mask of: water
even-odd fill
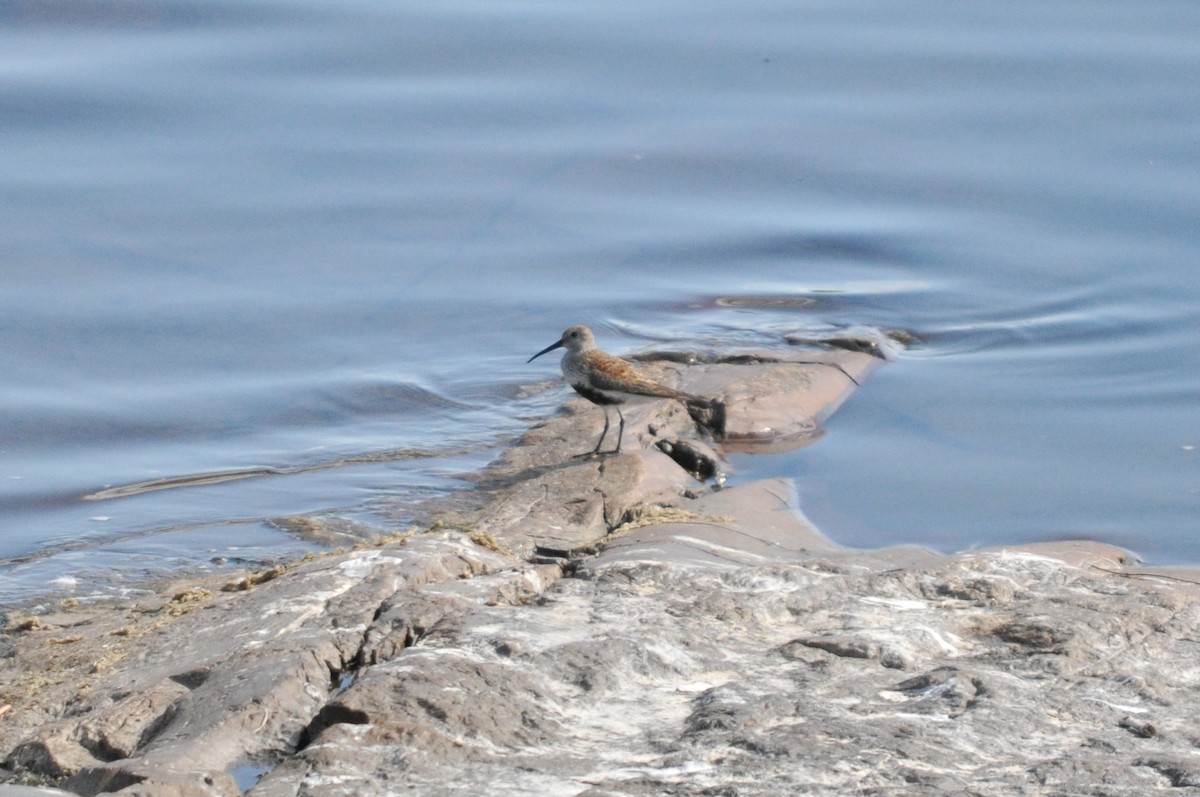
[[[218,3],[71,1],[0,6],[0,257],[6,278],[0,300],[0,599],[133,587],[144,575],[224,561],[274,561],[313,548],[266,521],[309,511],[402,526],[419,500],[460,487],[455,475],[483,465],[531,420],[554,410],[563,393],[523,388],[554,376],[553,363],[524,363],[570,323],[590,323],[607,349],[762,344],[788,332],[861,326],[911,330],[922,340],[852,398],[817,445],[788,455],[735,459],[739,477],[794,475],[805,509],[830,536],[851,546],[911,542],[945,549],[1081,536],[1123,544],[1155,563],[1200,563],[1197,387],[1200,224],[1200,6],[1184,3],[754,3],[715,7],[661,3]],[[82,497],[132,482],[242,469],[273,469],[276,474],[96,501]]]

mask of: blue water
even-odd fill
[[[1200,5],[1191,3],[951,2],[545,3],[63,1],[0,4],[0,364],[0,601],[57,591],[111,590],[153,573],[229,559],[271,562],[312,548],[265,521],[284,514],[321,513],[402,527],[420,500],[461,487],[455,475],[477,468],[564,394],[524,388],[554,375],[553,364],[524,362],[572,323],[591,323],[605,347],[624,353],[655,345],[715,347],[772,343],[785,333],[860,327],[910,330],[921,340],[852,397],[817,445],[786,455],[735,459],[739,477],[793,475],[804,509],[832,538],[859,547],[905,542],[947,549],[1079,536],[1123,544],[1155,563],[1200,563],[1199,282],[1200,222]],[[283,474],[90,502],[83,495],[142,480],[265,467]]]

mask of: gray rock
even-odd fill
[[[785,480],[767,480],[715,491],[666,452],[684,448],[718,461],[729,440],[763,450],[799,443],[873,365],[868,355],[847,351],[829,355],[842,369],[764,359],[661,366],[676,383],[726,400],[726,439],[713,441],[672,401],[647,404],[627,412],[626,455],[583,459],[603,423],[596,409],[574,401],[477,478],[487,505],[454,511],[426,530],[220,584],[211,577],[177,583],[131,600],[9,617],[0,687],[0,749],[7,778],[53,779],[81,794],[267,796],[425,794],[717,795],[834,794],[1152,794],[1196,786],[1200,674],[1193,665],[1200,607],[1190,573],[1130,570],[1122,551],[1084,542],[940,555],[918,548],[848,551],[825,539],[800,513]]]

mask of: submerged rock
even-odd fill
[[[1192,664],[1200,612],[1190,574],[1132,570],[1121,550],[1083,542],[941,555],[911,546],[862,552],[838,547],[805,520],[785,479],[714,489],[730,441],[767,449],[811,439],[820,422],[879,362],[858,351],[823,354],[839,367],[765,359],[657,366],[687,390],[721,398],[727,412],[724,435],[715,440],[675,402],[646,403],[627,412],[626,454],[577,458],[593,444],[603,419],[590,405],[574,400],[476,478],[483,506],[447,514],[429,529],[376,539],[260,577],[191,579],[130,600],[9,617],[0,650],[0,747],[5,777],[56,783],[79,794],[207,795],[568,794],[572,795],[849,793],[1146,794],[1200,784],[1193,717],[1200,708],[1200,673]]]

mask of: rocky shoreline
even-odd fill
[[[349,549],[261,572],[178,579],[141,598],[10,615],[0,639],[0,797],[16,797],[39,785],[79,794],[287,797],[294,795],[481,794],[609,795],[968,794],[1138,795],[1200,788],[1200,605],[1194,572],[1137,569],[1122,550],[1083,541],[941,555],[910,546],[862,552],[833,545],[803,518],[784,479],[713,489],[724,481],[722,449],[769,450],[812,442],[825,419],[882,363],[867,345],[820,351],[748,352],[718,358],[670,357],[646,364],[659,378],[690,392],[722,398],[726,411],[721,441],[706,437],[680,404],[660,400],[629,411],[622,455],[584,458],[601,426],[600,411],[579,399],[528,432],[502,459],[477,476],[470,507],[446,507],[427,529],[388,533]]]

